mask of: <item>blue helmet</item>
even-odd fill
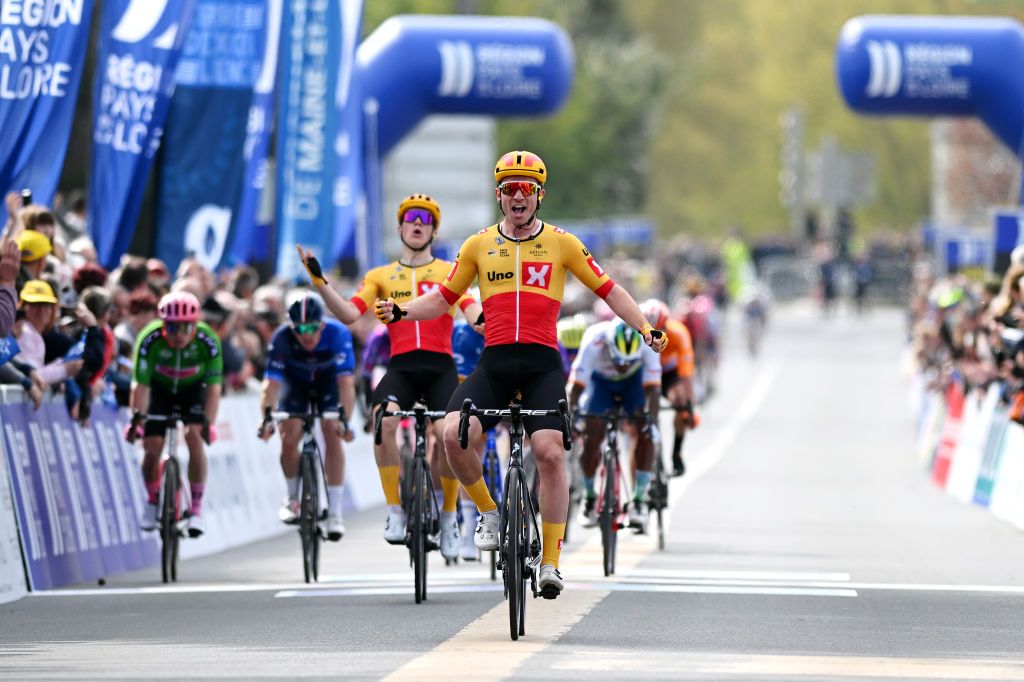
[[[319,297],[311,293],[303,293],[296,298],[291,304],[288,311],[290,319],[293,325],[296,325],[309,322],[318,322],[322,321],[324,314],[323,305]]]

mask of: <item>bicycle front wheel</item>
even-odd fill
[[[602,539],[604,576],[609,576],[614,573],[619,507],[616,491],[617,474],[613,459],[606,455],[604,465],[600,523]]]
[[[414,576],[415,574],[415,600],[417,604],[426,600],[427,582],[427,538],[430,528],[428,521],[430,506],[429,474],[421,459],[414,460],[411,486],[412,502],[411,529]]]
[[[160,530],[161,534],[161,555],[162,579],[164,583],[176,581],[177,577],[176,565],[177,563],[179,536],[177,525],[180,488],[178,463],[173,457],[169,457],[164,464],[163,471],[164,477],[162,493],[161,516]]]
[[[319,513],[318,509],[317,482],[314,469],[308,456],[304,452],[300,460],[300,477],[301,485],[299,530],[302,546],[304,578],[306,583],[314,582],[317,578],[318,544],[317,518]]]
[[[525,587],[523,577],[523,558],[525,551],[523,532],[525,519],[524,512],[522,481],[520,476],[513,474],[506,481],[508,494],[505,521],[505,542],[502,548],[503,556],[503,571],[508,599],[511,640],[517,641],[521,632],[522,613],[524,608]]]

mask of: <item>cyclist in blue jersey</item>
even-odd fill
[[[355,361],[351,332],[337,320],[324,318],[323,304],[316,294],[304,292],[289,305],[290,322],[277,329],[270,342],[268,368],[261,390],[261,409],[264,417],[259,432],[260,439],[268,440],[274,429],[271,414],[274,408],[295,414],[304,413],[314,407],[321,413],[344,409],[342,416],[351,414],[355,403],[354,367]],[[354,436],[347,424],[335,419],[321,419],[321,428],[324,436],[328,501],[327,537],[334,542],[340,540],[345,530],[342,515],[344,480],[344,455],[340,439],[351,441]],[[281,422],[281,467],[287,482],[288,495],[278,516],[286,523],[295,523],[299,513],[299,446],[303,427],[301,419],[289,419]]]

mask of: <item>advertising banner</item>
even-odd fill
[[[0,604],[16,600],[25,595],[27,587],[21,554],[19,535],[13,495],[9,480],[5,439],[0,436]]]
[[[260,74],[264,54],[267,13],[266,0],[197,0],[176,68],[176,84],[164,131],[159,175],[156,243],[156,253],[173,271],[186,255],[194,257],[212,271],[224,261],[241,195],[246,166],[243,150],[247,136],[247,121],[253,101],[253,89]]]
[[[114,267],[131,244],[150,168],[161,142],[167,110],[174,87],[174,72],[192,14],[194,0],[106,0],[102,7],[96,81],[93,103],[93,145],[89,197],[89,224],[100,262],[108,268]]]
[[[298,242],[311,249],[318,258],[328,262],[334,243],[334,196],[335,173],[334,136],[337,130],[337,113],[335,105],[342,40],[342,16],[339,2],[309,2],[299,0],[285,4],[282,30],[277,152],[277,273],[287,278],[299,277],[304,272],[294,246]]]
[[[138,527],[141,506],[130,491],[142,488],[135,458],[126,461],[125,452],[110,440],[120,429],[121,418],[111,409],[100,404],[94,406],[91,428],[85,430],[70,420],[62,403],[50,403],[33,412],[28,404],[0,404],[0,416],[31,589],[38,590],[85,581],[119,572],[140,568],[157,560],[157,548],[153,535],[144,535]]]
[[[0,188],[4,191],[26,188],[31,189],[35,203],[50,205],[62,169],[84,65],[94,3],[90,0],[68,0],[64,2],[0,2],[0,132]],[[6,221],[6,207],[0,204],[0,222]]]
[[[267,160],[272,123],[274,98],[283,7],[283,0],[266,0],[266,15],[260,71],[253,88],[251,103],[247,116],[246,135],[243,147],[245,170],[238,207],[233,217],[227,257],[233,263],[265,261],[270,258],[270,216],[262,216],[260,209],[263,192],[267,185],[269,170]]]
[[[998,474],[1001,457],[1003,450],[1003,439],[1009,425],[1006,408],[997,406],[992,418],[990,427],[983,446],[983,454],[976,485],[973,501],[982,506],[990,506],[992,494]]]
[[[990,430],[996,407],[1000,397],[1000,387],[992,383],[984,394],[975,390],[967,397],[960,439],[955,448],[946,487],[950,494],[964,503],[973,502],[977,482],[984,455],[985,440]]]

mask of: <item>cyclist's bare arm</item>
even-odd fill
[[[568,405],[571,411],[575,412],[578,406],[580,398],[585,388],[583,385],[576,382],[570,382],[568,389]]]
[[[636,330],[649,329],[652,325],[646,320],[632,296],[620,285],[616,284],[609,292],[605,299],[606,302],[616,315]],[[652,341],[649,331],[643,335],[645,342],[650,346]],[[663,345],[659,347],[652,346],[658,353],[663,349]]]
[[[337,381],[341,403],[344,413],[345,419],[350,419],[354,413],[356,396],[355,393],[355,380],[352,374],[338,376]]]
[[[482,313],[482,307],[479,303],[474,301],[473,303],[469,304],[463,309],[463,313],[467,322],[472,326],[476,327],[477,320]]]
[[[133,381],[131,385],[130,394],[130,407],[133,413],[140,413],[144,414],[147,410],[148,406],[148,400],[149,386]]]
[[[260,414],[261,416],[266,413],[267,409],[273,410],[277,403],[281,385],[278,381],[267,378],[263,380],[261,387]]]
[[[205,408],[204,412],[208,423],[213,425],[216,421],[222,390],[222,384],[211,384],[207,386]]]
[[[402,319],[413,321],[434,319],[447,312],[451,306],[437,288],[427,294],[414,299],[400,307],[404,314]],[[376,304],[378,309],[378,317],[384,320],[391,320],[393,314],[394,301],[391,297],[384,301],[379,299]]]
[[[343,297],[331,287],[326,282],[316,287],[324,302],[330,311],[344,324],[351,324],[358,320],[362,315],[356,305]]]
[[[652,419],[656,421],[659,413],[661,394],[661,383],[645,385],[644,389],[647,402],[647,409]]]

